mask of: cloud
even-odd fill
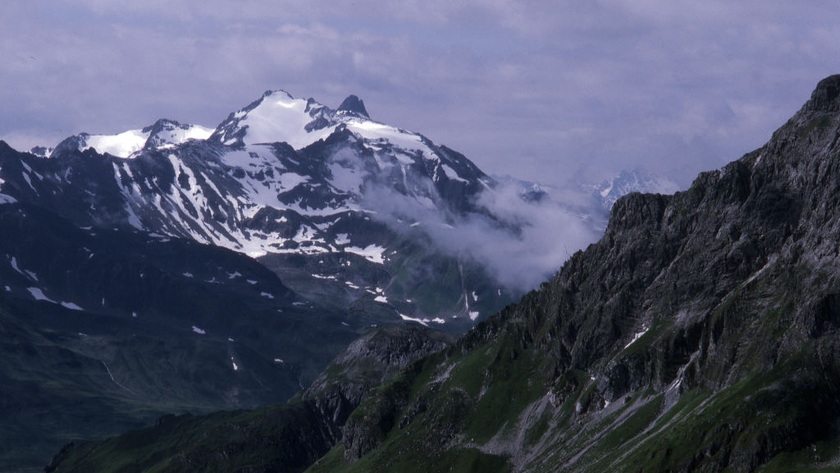
[[[808,2],[612,0],[539,2],[515,0],[344,1],[187,0],[183,1],[47,0],[41,2],[7,1],[0,22],[1,84],[0,140],[43,135],[46,145],[81,131],[112,133],[143,126],[163,117],[213,126],[269,89],[281,88],[335,106],[350,92],[362,96],[374,118],[420,132],[467,155],[487,172],[556,183],[588,177],[594,181],[643,164],[686,185],[698,171],[715,168],[758,146],[802,104],[819,78],[840,71],[840,27],[835,23],[835,3],[823,0]]]
[[[410,230],[424,232],[442,251],[460,258],[468,258],[480,264],[503,285],[517,291],[526,291],[535,288],[557,271],[574,252],[597,240],[603,230],[597,216],[576,214],[569,205],[564,205],[549,198],[536,202],[523,199],[521,184],[500,182],[494,190],[480,193],[475,204],[486,211],[459,215],[440,210],[446,205],[430,206],[424,205],[423,200],[389,191],[387,186],[370,186],[363,200],[365,207],[377,211],[373,216],[398,231],[407,231],[405,222],[419,222]],[[589,197],[566,190],[565,203],[581,204]],[[440,197],[434,194],[433,200],[439,201]]]

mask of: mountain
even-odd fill
[[[102,154],[107,153],[116,157],[130,159],[136,156],[144,150],[160,150],[169,149],[193,139],[198,140],[207,139],[214,131],[197,125],[183,125],[175,121],[160,119],[154,125],[137,130],[131,130],[115,135],[93,135],[84,133],[67,138],[60,143],[53,149],[42,147],[32,149],[34,154],[46,157],[58,156],[71,151],[84,151],[88,149],[93,149]]]
[[[83,133],[66,139],[53,148],[42,147],[23,154],[0,142],[0,319],[9,337],[0,347],[7,364],[0,376],[13,389],[1,399],[7,413],[0,439],[0,471],[43,464],[60,444],[101,437],[149,424],[162,414],[248,408],[286,401],[311,382],[346,345],[372,327],[396,323],[422,324],[460,333],[521,295],[566,258],[565,245],[576,247],[596,233],[576,218],[506,190],[462,155],[427,138],[371,119],[362,99],[350,95],[335,111],[312,100],[296,99],[283,91],[271,91],[211,129],[163,119],[147,127],[113,135]],[[559,232],[546,240],[540,226],[560,215],[574,240]]]
[[[576,253],[553,280],[471,331],[451,350],[430,358],[406,380],[383,387],[357,409],[346,424],[343,443],[312,471],[394,471],[444,470],[453,466],[486,466],[501,471],[835,471],[838,459],[840,313],[836,301],[839,287],[837,243],[840,224],[838,165],[840,125],[840,75],[821,81],[805,106],[759,149],[717,171],[701,174],[689,190],[670,196],[633,194],[617,200],[604,237],[585,251]],[[399,419],[392,424],[382,424],[384,418]]]
[[[18,201],[43,206],[82,227],[114,227],[192,240],[234,250],[259,259],[301,295],[329,303],[333,307],[365,314],[374,323],[415,320],[425,324],[445,324],[448,330],[463,331],[477,319],[499,309],[522,293],[521,284],[500,278],[458,244],[478,224],[513,242],[518,238],[523,224],[494,212],[479,202],[480,194],[492,191],[495,182],[462,155],[420,135],[371,120],[361,100],[352,95],[335,111],[310,99],[296,99],[282,91],[269,91],[252,104],[232,114],[214,130],[162,120],[148,127],[111,136],[83,134],[64,139],[46,158],[13,152],[6,147],[0,155],[0,192]]]
[[[701,174],[688,190],[671,195],[631,194],[615,202],[603,239],[574,255],[554,278],[469,331],[453,346],[407,365],[401,374],[370,392],[344,423],[341,442],[306,471],[526,471],[625,472],[648,471],[836,471],[840,456],[840,276],[840,193],[840,75],[821,80],[807,102],[763,147],[716,171]],[[105,443],[66,448],[57,459],[57,471],[98,448],[113,447],[109,454],[132,456],[120,445],[131,437],[122,436]],[[140,451],[145,455],[156,454],[154,447]],[[104,467],[92,461],[85,468]]]
[[[618,176],[605,180],[597,186],[586,186],[593,188],[592,192],[596,199],[600,201],[602,207],[608,210],[614,205],[617,200],[625,195],[636,192],[645,193],[668,194],[673,194],[680,190],[678,185],[665,177],[649,173],[641,169],[636,169],[632,171],[623,170]]]
[[[490,178],[464,156],[419,134],[371,120],[363,101],[351,95],[335,110],[310,99],[297,99],[283,91],[269,91],[248,106],[231,114],[213,130],[163,119],[150,126],[114,135],[81,134],[65,139],[52,150],[41,147],[36,154],[0,153],[0,192],[16,200],[48,208],[80,226],[127,228],[220,246],[256,257],[302,296],[329,303],[333,308],[364,314],[372,324],[408,320],[459,332],[511,302],[552,274],[573,250],[592,242],[603,229],[610,204],[619,196],[630,191],[671,191],[675,188],[662,178],[635,171],[610,180],[592,201],[559,190],[554,197],[534,183],[519,194],[508,189],[524,183],[511,178]],[[545,240],[548,232],[558,233],[558,239]]]

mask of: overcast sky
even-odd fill
[[[582,0],[576,1],[457,0],[343,1],[292,0],[3,0],[0,10],[0,138],[21,150],[37,144],[54,145],[62,138],[79,132],[114,133],[150,125],[160,117],[212,127],[271,88],[336,107],[351,92],[362,97],[373,119],[415,131],[463,153],[486,172],[554,184],[602,179],[616,172],[641,166],[687,185],[698,172],[718,167],[763,144],[803,103],[819,80],[840,70],[840,6],[835,0],[783,1]]]

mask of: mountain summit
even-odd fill
[[[0,163],[1,192],[11,199],[47,208],[83,227],[120,228],[211,244],[258,258],[301,295],[325,301],[339,310],[350,308],[373,324],[391,320],[443,325],[459,332],[508,303],[545,275],[531,270],[509,271],[507,265],[492,266],[476,255],[483,245],[471,245],[468,240],[480,234],[496,243],[531,251],[518,240],[530,224],[521,215],[538,215],[540,208],[520,199],[493,209],[497,184],[466,157],[419,134],[370,119],[361,99],[351,94],[336,111],[312,99],[298,99],[283,90],[267,91],[259,99],[231,114],[213,130],[163,119],[148,127],[114,135],[79,134],[62,141],[47,159],[10,153]]]
[[[806,106],[810,111],[820,111],[832,113],[840,111],[840,75],[834,75],[823,80],[818,84]]]
[[[339,112],[352,112],[362,116],[366,118],[370,118],[366,109],[363,101],[355,95],[351,94],[341,103],[337,110]]]

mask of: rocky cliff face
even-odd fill
[[[689,190],[672,196],[632,194],[616,202],[604,238],[574,256],[554,279],[466,335],[457,346],[414,371],[408,387],[394,383],[350,416],[344,442],[345,469],[381,471],[408,465],[422,455],[426,465],[452,466],[469,456],[475,464],[497,463],[518,471],[753,471],[762,465],[836,465],[836,427],[840,414],[840,333],[840,276],[840,193],[840,75],[822,81],[806,105],[761,148],[717,171],[701,174]],[[397,421],[383,427],[380,419],[391,416]]]
[[[421,327],[402,326],[389,326],[369,332],[350,344],[312,384],[299,397],[314,402],[323,416],[329,419],[338,426],[343,426],[351,412],[360,404],[365,394],[372,389],[393,378],[411,362],[441,350],[454,343],[457,338],[454,334],[426,329]]]

